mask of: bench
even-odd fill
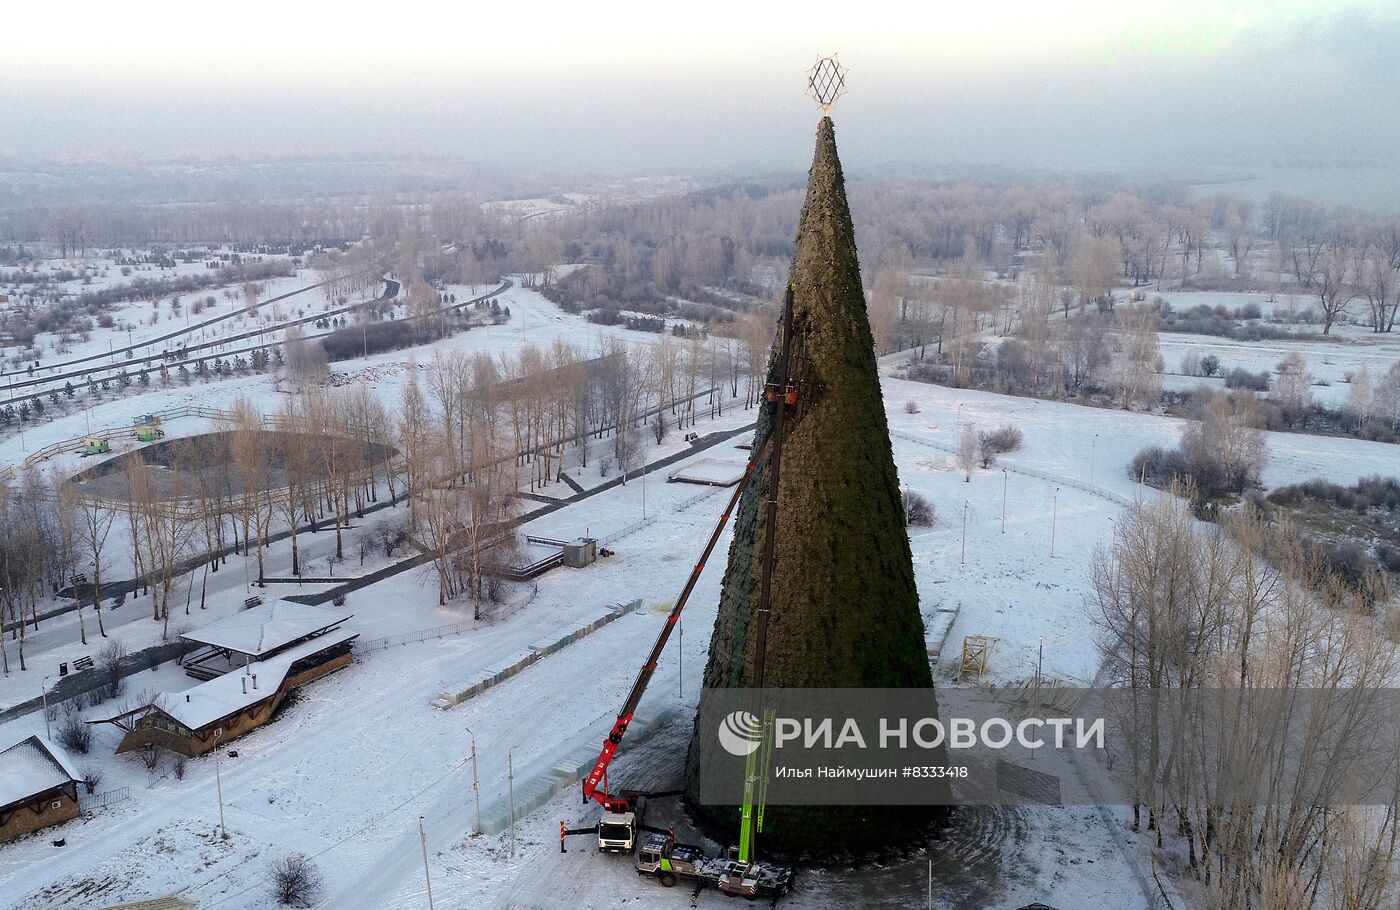
[[[260,595],[253,595],[253,596],[246,598],[243,604],[243,609],[250,609],[262,605],[264,601],[263,597]]]
[[[94,663],[92,656],[83,656],[74,660],[72,664],[74,671],[83,671],[91,669]]]

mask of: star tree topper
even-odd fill
[[[814,65],[808,72],[808,81],[807,94],[815,100],[821,107],[824,115],[829,115],[831,108],[838,99],[846,93],[845,78],[849,68],[840,65],[837,54],[826,57],[819,57]]]

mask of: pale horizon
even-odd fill
[[[602,14],[559,6],[440,12],[417,2],[396,5],[388,19],[254,3],[214,20],[169,3],[125,20],[94,4],[77,4],[57,21],[49,10],[19,9],[5,15],[25,39],[8,52],[0,95],[0,154],[17,159],[107,160],[270,155],[421,155],[516,168],[668,171],[785,168],[802,159],[817,112],[802,94],[804,71],[818,54],[837,52],[851,71],[850,92],[835,111],[845,154],[866,166],[966,163],[1040,167],[1262,165],[1293,161],[1395,163],[1400,123],[1385,113],[1384,81],[1400,64],[1400,16],[1379,2],[1126,4],[1096,1],[1066,5],[1007,3],[905,12],[888,3],[862,9],[859,21],[841,4],[809,4],[799,12],[720,3],[700,20],[638,4],[613,4]]]

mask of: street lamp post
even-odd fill
[[[1057,514],[1057,497],[1061,487],[1056,487],[1052,499],[1052,521],[1050,547],[1050,557],[1054,558],[1055,541]]]
[[[969,508],[967,500],[965,500],[962,512],[962,524],[961,543],[960,564],[965,564],[966,542],[966,529],[968,509]]]
[[[515,819],[515,814],[513,796],[513,748],[508,753],[508,785],[510,820],[510,853],[513,858],[516,848],[514,827]]]
[[[1005,534],[1006,524],[1007,494],[1008,478],[1007,469],[1004,466],[1001,470],[1003,474],[1003,495],[1002,512],[1001,516],[1002,522],[1001,533]]]
[[[1096,448],[1097,441],[1099,434],[1095,433],[1091,445],[1091,452],[1089,464],[1089,485],[1092,491],[1094,487],[1094,475]]]
[[[51,676],[45,676],[41,682],[42,690],[43,711],[46,730],[46,739],[52,740],[51,727],[47,700],[48,682]]]
[[[470,757],[472,765],[472,784],[475,806],[475,818],[474,833],[481,833],[479,785],[476,744],[474,732],[470,727],[464,727],[471,736]]]
[[[424,817],[420,815],[419,819],[420,841],[422,849],[429,910],[433,910],[433,901],[429,869],[428,854],[426,843],[426,834],[424,826]]]
[[[221,839],[226,840],[228,839],[225,823],[224,808],[222,800],[221,779],[219,749],[219,740],[222,735],[222,730],[214,736],[214,753],[216,776],[216,792],[218,797]]]

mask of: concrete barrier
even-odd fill
[[[447,710],[501,683],[523,671],[536,661],[553,654],[574,643],[621,617],[641,609],[642,601],[638,599],[626,604],[608,605],[606,613],[581,625],[577,625],[560,638],[538,642],[511,654],[484,669],[475,681],[465,688],[454,693],[441,693],[429,704],[441,710]]]

